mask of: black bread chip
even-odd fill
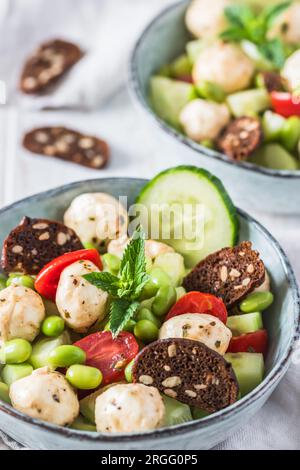
[[[54,157],[70,162],[75,163],[94,169],[99,169],[104,167],[107,163],[109,159],[109,148],[106,142],[98,138],[80,133],[74,130],[63,127],[44,127],[34,129],[25,135],[23,141],[23,146],[28,150],[37,154]]]
[[[197,265],[184,279],[183,285],[187,291],[198,291],[215,295],[223,300],[227,308],[232,308],[257,287],[258,287],[265,281],[265,267],[258,252],[252,249],[252,243],[248,242],[243,242],[239,245],[232,248],[224,248],[208,256]]]
[[[284,89],[283,84],[283,80],[281,76],[281,75],[276,72],[268,71],[264,72],[262,72],[261,77],[262,75],[263,84],[267,90],[268,92],[279,91],[283,91]]]
[[[23,93],[30,94],[39,94],[45,91],[61,77],[76,63],[80,60],[83,54],[79,47],[72,43],[58,39],[57,39],[44,42],[29,58],[26,62],[23,69],[20,80],[20,89]]]
[[[208,412],[214,412],[222,409],[234,403],[238,399],[239,387],[232,366],[219,354],[198,341],[180,338],[170,338],[156,341],[145,347],[138,355],[133,366],[133,382],[156,387],[161,392],[183,403],[200,408]]]
[[[257,148],[261,143],[263,139],[263,133],[261,123],[257,118],[249,117],[240,117],[230,122],[226,128],[223,131],[217,141],[217,145],[218,149],[227,155],[227,156],[236,161],[241,161],[247,159]]]
[[[3,270],[8,273],[13,272],[35,275],[49,262],[55,258],[65,253],[82,249],[83,245],[74,231],[60,222],[43,219],[24,217],[18,226],[13,229],[5,240],[3,245],[1,261],[1,265]]]

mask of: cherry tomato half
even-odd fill
[[[103,376],[102,386],[104,385],[124,379],[124,370],[127,364],[136,356],[139,351],[139,347],[135,338],[131,333],[122,331],[114,340],[110,331],[103,331],[91,334],[76,342],[75,345],[86,351],[86,364],[97,368],[102,372]]]
[[[66,267],[79,260],[87,260],[93,262],[102,271],[102,262],[99,254],[96,249],[82,249],[74,252],[66,253],[61,256],[54,259],[45,266],[39,273],[35,282],[35,288],[40,294],[46,298],[54,301],[60,276],[62,272]]]
[[[244,334],[237,337],[232,337],[227,352],[237,353],[240,352],[250,352],[261,353],[265,355],[267,351],[267,347],[268,337],[266,329],[262,329],[251,333]]]
[[[173,306],[166,316],[166,321],[173,317],[187,313],[204,313],[209,314],[218,318],[226,325],[227,319],[227,310],[223,301],[219,298],[213,295],[199,292],[195,291],[191,291],[179,299]]]
[[[273,91],[271,95],[272,106],[276,113],[287,118],[293,116],[300,116],[300,99],[287,92],[279,92]]]

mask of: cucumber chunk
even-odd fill
[[[246,40],[242,40],[244,41],[241,41],[240,45],[244,53],[254,62],[255,66],[258,70],[265,71],[270,71],[274,69],[274,68],[273,64],[264,57],[260,52],[258,48],[255,44],[250,41]]]
[[[49,365],[48,360],[49,354],[57,347],[62,345],[71,344],[70,338],[68,333],[66,331],[56,338],[45,338],[37,340],[33,345],[31,355],[29,359],[29,362],[35,369]]]
[[[192,414],[189,406],[178,401],[174,399],[164,395],[162,395],[164,403],[166,410],[165,422],[165,426],[170,426],[184,423],[193,420]]]
[[[86,418],[82,416],[78,416],[74,421],[70,427],[73,429],[84,431],[92,432],[96,432],[96,426],[90,423]]]
[[[11,403],[9,395],[9,388],[7,384],[0,381],[0,400],[10,404]]]
[[[179,116],[181,110],[191,100],[196,98],[195,90],[193,85],[182,81],[173,80],[169,78],[159,76],[155,76],[151,79],[150,86],[150,99],[153,109],[158,116],[175,128],[180,129]]]
[[[170,278],[171,282],[174,287],[180,286],[185,275],[185,271],[184,260],[181,254],[175,253],[165,253],[158,256],[157,257],[154,262],[154,267],[160,267]]]
[[[21,364],[8,364],[4,367],[2,372],[2,376],[4,383],[8,385],[10,387],[12,383],[25,377],[31,375],[32,371],[33,373],[33,366],[27,363],[23,363]]]
[[[277,144],[266,144],[256,151],[250,156],[248,161],[264,167],[274,169],[291,170],[295,170],[299,169],[299,164],[295,158],[284,149],[281,145]]]
[[[139,220],[142,226],[148,228],[148,238],[156,238],[172,246],[176,252],[183,255],[187,267],[192,267],[209,254],[227,246],[234,246],[238,233],[238,221],[235,207],[220,180],[205,170],[194,166],[179,166],[164,171],[158,175],[143,188],[136,201],[142,208],[139,213]]]
[[[237,380],[240,388],[241,396],[244,396],[250,392],[255,388],[262,382],[264,374],[264,362],[263,355],[259,353],[226,353],[224,357],[232,366],[236,375]]]
[[[183,54],[180,56],[172,62],[170,66],[171,70],[171,75],[175,78],[179,78],[183,76],[188,76],[191,74],[192,66],[188,56],[185,54]]]
[[[95,424],[95,405],[97,397],[107,390],[112,387],[118,384],[119,383],[126,383],[124,382],[117,382],[105,386],[99,389],[80,400],[79,404],[80,406],[80,412],[90,423]]]
[[[186,45],[186,51],[189,58],[191,64],[194,64],[200,54],[208,45],[208,41],[201,39],[197,39],[195,40],[189,41]]]
[[[209,416],[210,413],[206,411],[199,408],[193,407],[192,410],[192,415],[194,420],[196,420],[204,418],[204,417]]]
[[[250,313],[246,313],[241,315],[237,315],[228,317],[226,326],[233,332],[233,336],[237,336],[248,333],[254,332],[263,328],[262,316],[261,312],[254,312]]]
[[[230,109],[232,113],[235,117],[250,116],[254,116],[263,111],[269,108],[270,104],[270,99],[269,95],[267,91],[263,89],[253,89],[232,94],[227,97],[227,102]]]
[[[281,133],[282,130],[285,123],[286,119],[278,114],[277,114],[269,110],[264,113],[262,120],[262,124],[264,136],[265,141],[269,142],[270,141],[275,141],[280,139]]]

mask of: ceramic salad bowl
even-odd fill
[[[300,310],[298,289],[292,269],[287,258],[279,245],[269,232],[243,211],[238,210],[240,224],[240,240],[251,240],[254,246],[260,253],[271,276],[275,301],[271,310],[265,318],[269,337],[269,348],[266,360],[266,373],[263,382],[248,395],[227,408],[200,420],[150,432],[112,435],[79,431],[54,425],[34,419],[18,411],[5,403],[0,402],[0,429],[24,446],[34,449],[116,449],[209,449],[226,438],[256,413],[268,398],[287,370],[293,350],[293,345],[299,331],[299,314]],[[1,245],[7,233],[19,222],[24,214],[51,219],[61,220],[65,209],[75,197],[82,193],[101,191],[117,197],[121,195],[127,196],[129,205],[133,202],[146,181],[141,179],[119,178],[108,178],[77,182],[29,197],[0,210],[1,223],[0,238]]]
[[[221,178],[236,204],[248,210],[256,210],[276,213],[297,214],[300,210],[300,197],[299,192],[300,170],[278,170],[261,167],[249,162],[239,162],[231,160],[225,155],[217,151],[209,149],[192,140],[169,125],[155,114],[149,101],[149,89],[150,79],[157,71],[183,53],[187,41],[191,40],[184,23],[185,12],[190,2],[184,0],[171,5],[154,18],[139,37],[132,54],[130,66],[130,85],[134,99],[161,132],[161,142],[165,145],[165,149],[174,155],[174,160],[178,163],[201,165]]]

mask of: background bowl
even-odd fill
[[[267,169],[247,162],[241,163],[230,160],[223,154],[206,148],[188,138],[171,127],[159,118],[152,110],[148,100],[149,82],[150,78],[163,65],[170,62],[184,51],[186,42],[191,39],[185,27],[184,20],[185,11],[190,1],[183,0],[167,8],[154,18],[141,35],[137,42],[132,55],[130,67],[130,87],[136,100],[149,117],[156,123],[165,136],[165,145],[170,145],[170,151],[176,155],[180,154],[180,163],[199,165],[204,167],[221,178],[236,204],[247,209],[277,213],[294,214],[300,214],[300,170],[292,171]]]
[[[270,336],[268,356],[266,362],[266,376],[263,382],[252,392],[241,400],[226,409],[201,420],[143,434],[119,435],[115,436],[77,431],[52,425],[29,417],[19,412],[8,405],[0,402],[0,428],[20,443],[34,449],[157,449],[207,449],[214,446],[235,431],[257,412],[270,395],[286,371],[291,358],[294,342],[297,336],[299,327],[299,292],[291,266],[280,246],[267,230],[245,213],[239,210],[240,228],[240,240],[252,240],[254,247],[259,250],[272,279],[272,289],[275,295],[275,301],[271,309],[265,315],[265,323]],[[1,245],[8,232],[18,224],[23,215],[61,220],[64,212],[74,197],[84,192],[106,192],[116,197],[127,196],[129,206],[135,199],[146,180],[125,178],[108,178],[78,182],[26,198],[1,210],[0,241]]]

